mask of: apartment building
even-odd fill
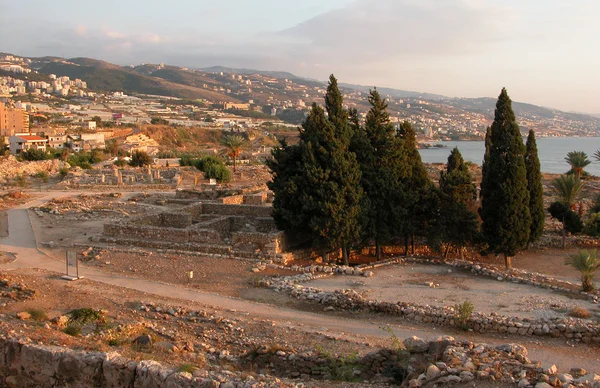
[[[8,108],[4,103],[0,103],[0,138],[4,139],[14,135],[17,133],[25,133],[29,132],[29,114],[23,109]]]

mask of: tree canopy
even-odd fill
[[[482,219],[482,232],[488,247],[488,252],[504,255],[507,268],[511,265],[510,257],[514,256],[520,249],[524,248],[529,240],[531,217],[529,209],[529,197],[525,159],[525,149],[518,124],[512,108],[512,104],[505,88],[503,88],[496,105],[494,121],[491,127],[489,139],[489,155],[485,156],[481,188],[482,204],[480,210],[480,215]]]
[[[538,240],[541,236],[544,230],[545,214],[543,195],[542,177],[535,135],[534,131],[530,129],[526,143],[526,147],[525,160],[527,176],[527,184],[529,195],[529,208],[531,219],[530,233],[528,243],[532,243]]]

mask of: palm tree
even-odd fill
[[[565,157],[565,161],[571,166],[572,170],[577,178],[579,179],[584,168],[592,162],[588,158],[586,153],[581,151],[572,151],[567,154],[567,157]]]
[[[575,203],[580,193],[583,186],[583,182],[578,178],[574,175],[562,175],[551,182],[552,187],[557,195],[560,197],[560,201],[572,207]]]
[[[593,250],[581,250],[576,254],[570,255],[565,261],[565,265],[570,265],[572,266],[581,273],[582,288],[584,292],[588,292],[594,290],[594,285],[592,281],[597,270],[600,269],[600,261],[597,257],[597,253],[595,249]]]
[[[600,161],[600,150],[599,150],[595,151],[595,152],[593,156],[596,160],[596,161]]]
[[[227,155],[233,159],[233,172],[236,172],[236,162],[237,158],[240,154],[240,153],[246,142],[246,140],[241,136],[235,135],[227,136],[223,139],[222,143],[227,149]]]

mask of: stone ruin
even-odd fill
[[[273,197],[266,193],[247,195],[238,195],[211,200],[201,200],[189,199],[189,192],[178,191],[174,203],[191,203],[181,209],[143,216],[119,222],[105,224],[100,241],[104,242],[143,247],[189,251],[228,257],[251,259],[269,259],[278,262],[286,261],[284,251],[288,245],[284,232],[278,230],[272,217],[272,206],[267,201]]]
[[[133,168],[121,169],[114,167],[109,168],[88,170],[77,169],[68,173],[67,175],[59,185],[62,186],[83,188],[87,187],[108,186],[117,187],[143,185],[163,186],[168,188],[175,187],[181,183],[182,177],[178,168],[164,168],[152,169],[151,167],[143,168]]]

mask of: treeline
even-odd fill
[[[376,89],[371,91],[368,100],[371,107],[362,124],[355,109],[345,110],[336,78],[331,75],[323,108],[314,103],[299,132],[300,142],[296,145],[288,145],[283,139],[267,163],[274,177],[268,186],[275,194],[273,207],[276,224],[301,241],[309,241],[326,261],[331,252],[336,256],[341,249],[343,261],[347,264],[351,250],[375,246],[377,260],[381,259],[383,245],[404,245],[405,253],[415,250],[415,239],[420,239],[434,249],[447,252],[453,246],[462,254],[466,246],[476,246],[482,251],[504,255],[508,258],[539,237],[544,215],[541,187],[541,176],[533,132],[525,150],[509,99],[504,88],[498,100],[494,124],[488,130],[481,201],[472,177],[458,149],[452,151],[445,171],[441,174],[439,186],[431,181],[418,153],[415,132],[410,123],[405,122],[396,127],[390,120],[386,103]]]

